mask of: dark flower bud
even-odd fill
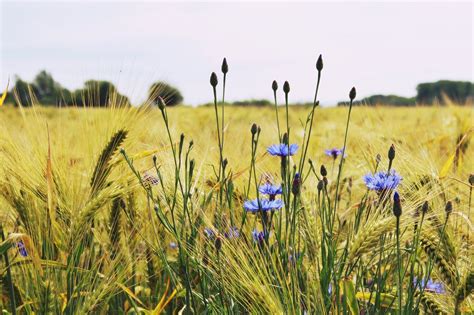
[[[153,163],[156,164],[157,160],[157,156],[155,155],[153,155],[152,160],[153,158]]]
[[[316,65],[316,69],[320,72],[323,68],[323,62],[322,55],[320,54],[317,61]]]
[[[192,139],[189,143],[189,149],[191,149],[192,148],[194,143]]]
[[[312,166],[313,166],[313,162],[311,158],[309,158],[308,161],[309,165]]]
[[[395,192],[394,194],[393,201],[394,199],[393,209],[393,213],[395,217],[400,217],[402,213],[402,211],[400,199],[398,192]]]
[[[288,134],[286,133],[284,133],[282,138],[282,142],[283,144],[287,144],[289,143]]]
[[[350,91],[349,96],[351,101],[355,99],[356,97],[356,90],[354,86]]]
[[[395,157],[395,148],[393,144],[392,144],[388,152],[388,157],[391,162]]]
[[[221,250],[222,246],[222,240],[220,236],[217,236],[214,243],[215,248],[218,253]]]
[[[285,81],[283,86],[283,90],[285,94],[288,94],[290,91],[290,86],[288,82],[289,81]]]
[[[449,200],[446,204],[445,209],[446,215],[447,217],[452,213],[453,207],[451,200],[450,202]]]
[[[292,185],[292,192],[294,195],[298,195],[300,193],[301,183],[301,177],[299,173],[295,173],[295,174]]]
[[[228,71],[228,66],[226,58],[224,58],[222,64],[221,69],[223,74],[226,74]]]
[[[474,185],[474,174],[470,174],[468,181],[471,186]]]
[[[277,91],[278,87],[277,81],[275,79],[272,84],[272,89],[275,93]]]
[[[261,127],[259,126],[258,126],[257,131],[258,135],[261,131]]]
[[[158,98],[158,106],[160,110],[164,110],[166,106],[166,104],[164,100],[160,95]]]
[[[253,123],[251,127],[251,134],[254,135],[257,133],[258,129],[258,128],[257,124]]]
[[[218,79],[216,73],[214,72],[212,72],[210,78],[210,83],[212,87],[216,87],[218,83]]]
[[[376,162],[378,165],[381,161],[381,156],[382,155],[378,154],[376,156]]]
[[[429,205],[427,201],[425,201],[422,206],[421,211],[422,209],[422,214],[424,215],[428,212],[429,208]]]
[[[228,164],[228,162],[227,158],[224,158],[223,162],[222,160],[222,165],[224,169],[225,169]]]
[[[319,180],[317,186],[318,191],[320,191],[324,188],[324,184],[323,180]]]
[[[120,152],[121,154],[125,154],[125,149],[124,148],[120,148]]]
[[[320,170],[320,174],[324,177],[328,176],[327,175],[327,171],[324,165],[321,165]]]

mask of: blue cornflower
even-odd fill
[[[333,148],[331,149],[326,149],[325,152],[326,155],[334,158],[335,159],[340,155],[342,155],[344,148],[338,149],[340,148]],[[345,157],[348,155],[344,154],[344,158]]]
[[[259,192],[270,196],[274,196],[280,194],[282,194],[282,189],[281,185],[279,186],[275,186],[269,183],[266,183],[266,184],[259,186]]]
[[[265,212],[274,210],[282,208],[283,204],[282,200],[255,199],[253,200],[249,200],[245,201],[243,206],[245,210],[249,212],[256,213],[261,210]]]
[[[263,231],[259,231],[256,229],[255,228],[252,232],[252,236],[254,241],[258,243],[263,242],[265,238],[267,235],[268,234]]]
[[[368,174],[363,177],[363,179],[368,189],[378,191],[392,190],[396,188],[399,184],[402,178],[394,169],[389,173],[382,171],[378,172],[374,174]]]
[[[214,239],[216,235],[216,234],[214,230],[210,228],[206,228],[205,227],[204,232],[209,239]]]
[[[229,231],[224,233],[224,236],[229,239],[238,238],[240,235],[240,233],[237,227],[234,226],[229,228]]]
[[[282,144],[275,144],[268,147],[267,150],[268,153],[273,156],[279,156],[283,157],[290,156],[294,155],[298,149],[298,145],[296,144],[292,144],[288,146],[288,144],[280,143]]]
[[[170,248],[173,249],[177,249],[178,247],[177,243],[173,242],[170,242],[169,245]]]
[[[439,294],[443,294],[447,292],[446,291],[443,284],[440,282],[433,281],[432,279],[429,279],[426,284],[426,288],[425,288],[427,291]],[[425,286],[425,279],[422,279],[419,284],[421,288],[424,288]],[[415,277],[414,281],[413,281],[415,286],[416,286],[418,281]]]
[[[19,253],[22,257],[27,257],[28,255],[24,242],[21,239],[18,243],[17,241],[17,246]]]

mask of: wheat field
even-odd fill
[[[474,148],[471,144],[474,118],[473,107],[451,105],[440,107],[352,107],[344,159],[327,156],[324,149],[343,148],[349,107],[315,108],[312,134],[307,145],[307,120],[312,107],[288,106],[290,142],[300,145],[299,152],[286,159],[270,155],[266,148],[280,141],[274,108],[226,107],[223,120],[221,107],[111,108],[0,108],[1,242],[0,307],[8,314],[154,314],[165,313],[374,314],[420,313],[431,314],[469,313],[474,311],[472,292],[474,288],[471,198]],[[397,189],[402,211],[398,221],[392,212],[397,203],[390,194],[368,191],[363,179],[364,175],[392,167],[403,178]],[[243,209],[245,201],[259,197],[257,187],[266,182],[283,185],[283,209],[255,215]],[[423,284],[412,284],[418,280],[437,282],[442,288],[439,292]],[[286,133],[285,106],[279,106],[280,123]],[[397,152],[392,163],[386,155],[392,144]],[[252,235],[253,230],[264,232],[263,237]],[[306,160],[300,162],[306,147]],[[216,111],[221,125],[216,126]],[[251,132],[254,122],[259,128]]]

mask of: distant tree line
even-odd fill
[[[449,101],[459,104],[466,104],[474,102],[474,83],[466,81],[453,81],[444,80],[430,83],[422,83],[417,86],[417,95],[413,97],[403,97],[395,95],[374,95],[367,97],[355,102],[355,105],[365,105],[370,106],[381,105],[404,106],[413,106],[417,104],[422,105],[432,105],[437,104],[444,105]],[[339,102],[338,105],[346,105],[348,102]]]
[[[83,88],[78,89],[71,91],[63,87],[57,82],[53,78],[51,74],[43,70],[37,74],[32,82],[27,82],[18,77],[15,80],[13,86],[8,93],[5,102],[16,105],[29,106],[37,103],[47,106],[55,106],[62,107],[71,106],[104,107],[112,105],[117,106],[130,106],[131,104],[128,97],[119,93],[115,85],[108,81],[92,80],[85,81]],[[159,97],[163,98],[168,106],[174,106],[183,102],[183,97],[180,91],[176,88],[164,82],[157,82],[152,85],[149,90],[149,101],[156,104]]]

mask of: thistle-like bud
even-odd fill
[[[157,156],[155,155],[153,155],[152,159],[154,164],[156,164],[157,160]]]
[[[349,96],[349,97],[352,102],[356,97],[356,90],[354,86],[350,91]]]
[[[474,185],[474,174],[470,174],[469,177],[468,181],[471,186]]]
[[[121,154],[125,154],[125,149],[124,148],[120,148],[120,152]]]
[[[227,158],[224,158],[224,160],[222,162],[223,169],[225,170],[226,166],[228,165],[228,161]]]
[[[254,135],[257,133],[258,129],[258,128],[257,124],[253,123],[251,127],[251,134]]]
[[[422,206],[421,211],[422,209],[422,214],[425,215],[427,214],[425,213],[427,213],[429,209],[429,205],[428,201],[425,201]]]
[[[319,73],[323,68],[323,62],[322,55],[320,54],[317,61],[316,65],[316,69],[318,70]]]
[[[283,86],[283,90],[285,94],[288,94],[290,91],[290,86],[288,82],[289,81],[285,81]]]
[[[159,109],[163,111],[165,109],[166,105],[165,101],[164,100],[160,95],[158,98],[158,105]]]
[[[286,133],[284,133],[282,137],[282,142],[283,144],[287,144],[289,143],[288,134]]]
[[[453,207],[451,200],[450,202],[449,200],[446,204],[445,209],[446,215],[447,217],[452,213]]]
[[[321,165],[320,170],[320,172],[321,176],[326,177],[327,175],[327,171],[324,165]]]
[[[224,58],[222,64],[221,69],[223,74],[226,74],[227,73],[229,69],[228,70],[228,66],[226,58]]]
[[[395,157],[395,148],[393,144],[392,144],[388,152],[388,157],[391,162]]]
[[[272,84],[272,89],[275,93],[276,92],[278,88],[278,84],[276,80],[274,80]]]
[[[210,83],[212,87],[216,87],[218,83],[218,79],[216,73],[214,72],[212,72],[210,78]]]
[[[295,173],[295,175],[293,179],[292,188],[292,192],[294,195],[298,195],[300,193],[301,183],[301,177],[299,173]]]
[[[381,156],[382,155],[378,154],[376,156],[376,162],[378,165],[381,161]]]
[[[317,186],[318,191],[320,192],[324,187],[324,182],[323,180],[319,180]]]
[[[399,217],[401,216],[402,212],[401,204],[400,199],[398,192],[395,192],[394,195],[393,199],[394,201],[393,208],[393,212],[394,216],[398,218]]]
[[[220,236],[217,236],[214,243],[215,248],[218,253],[221,250],[222,246],[222,240]]]
[[[193,140],[192,139],[189,143],[189,149],[191,149],[192,148],[194,144]]]

